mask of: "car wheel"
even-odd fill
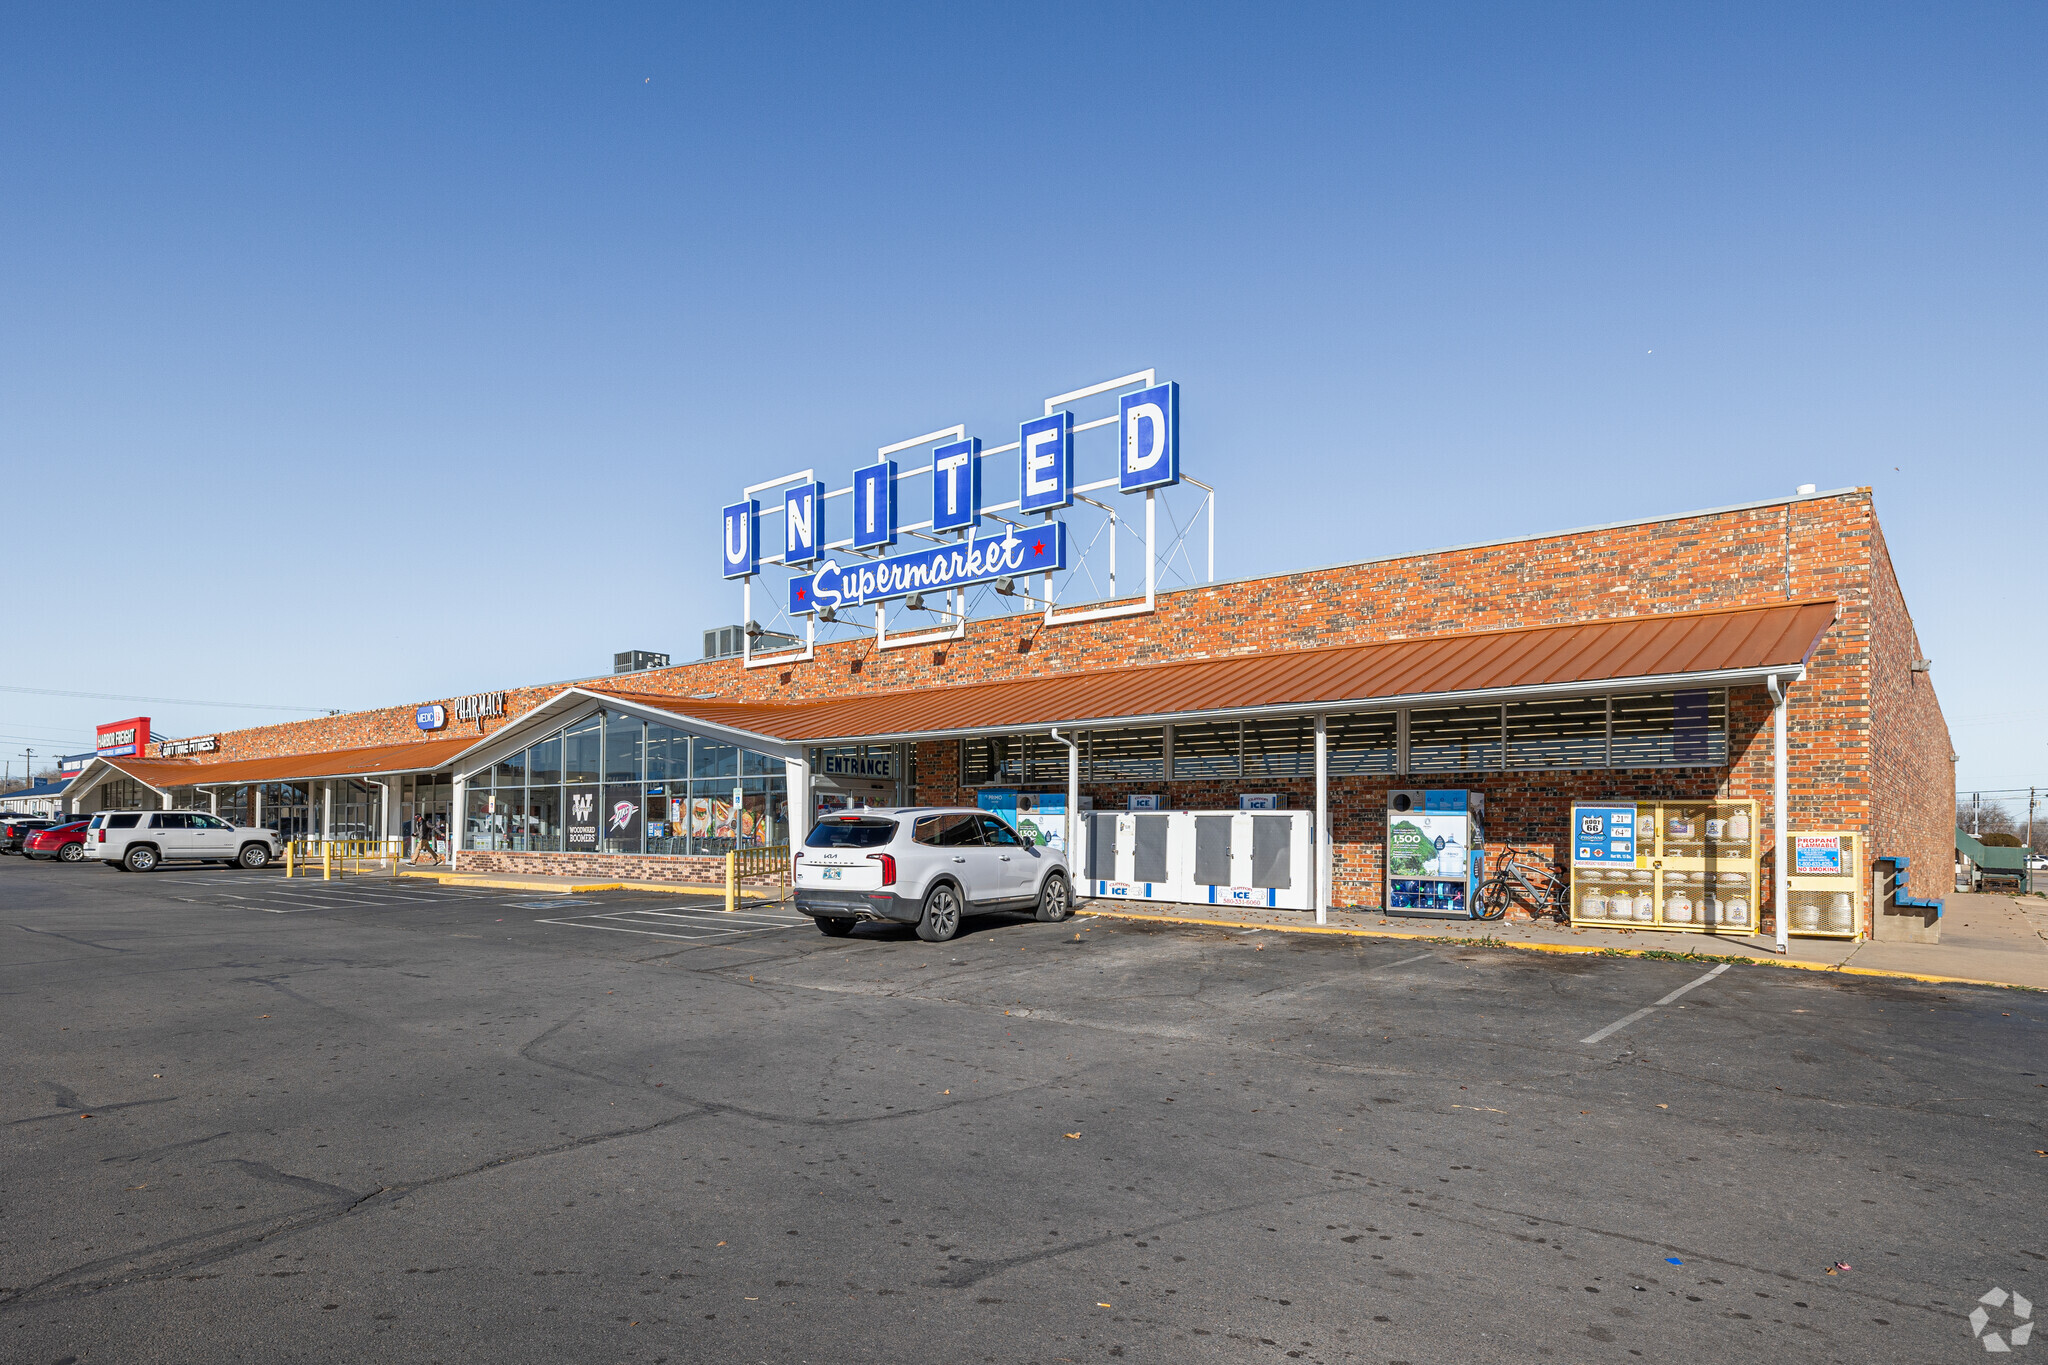
[[[819,930],[825,935],[833,937],[842,937],[850,935],[857,922],[851,918],[819,917],[815,921]]]
[[[263,845],[252,843],[244,846],[238,858],[230,862],[229,866],[237,865],[249,869],[260,869],[270,862],[270,851]]]
[[[942,882],[932,888],[924,899],[922,915],[916,926],[916,932],[920,938],[928,942],[947,942],[958,933],[963,911],[963,904],[958,889],[951,884]]]
[[[1055,923],[1062,922],[1072,914],[1073,901],[1070,885],[1064,875],[1056,871],[1048,875],[1041,891],[1036,910],[1036,917],[1039,922]]]
[[[140,873],[152,871],[158,864],[159,858],[156,850],[146,845],[137,845],[130,848],[122,861],[127,871]]]
[[[84,850],[82,845],[77,843],[68,843],[62,846],[59,855],[60,860],[67,863],[81,861],[84,857]]]

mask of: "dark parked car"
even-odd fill
[[[24,855],[30,859],[50,858],[67,863],[81,861],[85,855],[84,842],[89,820],[81,819],[54,826],[29,834],[23,845]]]
[[[37,816],[10,816],[0,821],[0,853],[22,853],[25,840],[29,834],[48,828],[58,822],[53,818]]]

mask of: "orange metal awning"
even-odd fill
[[[219,762],[197,762],[185,759],[117,758],[103,761],[151,787],[161,790],[180,786],[288,782],[436,769],[479,742],[477,735],[344,750]]]
[[[930,687],[779,706],[614,692],[645,707],[790,742],[895,739],[1066,724],[1095,724],[1197,714],[1404,704],[1413,700],[1579,688],[1758,682],[1765,671],[1797,672],[1836,617],[1836,601],[1824,600],[1632,617],[1173,662],[1009,681]]]

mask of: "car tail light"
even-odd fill
[[[103,845],[106,841],[106,834],[104,829],[97,831],[97,842]]]
[[[874,853],[867,855],[870,860],[878,861],[881,865],[882,876],[880,885],[887,886],[893,886],[897,879],[896,861],[892,855],[885,853]]]

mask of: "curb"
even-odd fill
[[[1663,949],[1633,949],[1516,941],[1494,938],[1465,938],[1406,931],[1365,929],[1326,925],[1288,925],[1095,909],[1092,902],[1083,902],[1074,913],[1141,922],[1184,924],[1237,929],[1257,929],[1280,933],[1319,934],[1433,942],[1464,946],[1512,949],[1562,954],[1720,962],[1913,981],[1930,984],[1970,985],[2039,992],[2041,988],[1990,980],[1737,955],[1678,953]]]

